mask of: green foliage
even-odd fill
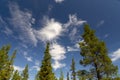
[[[28,65],[26,65],[25,69],[24,69],[22,74],[21,77],[22,75],[22,80],[28,80],[29,76],[28,71]]]
[[[69,78],[69,72],[67,72],[67,80],[71,80]]]
[[[49,52],[49,43],[47,43],[46,49],[44,53],[44,58],[43,58],[41,67],[39,73],[38,71],[39,75],[38,76],[40,80],[56,80],[54,73],[52,71],[51,60],[51,56]]]
[[[60,74],[60,76],[59,80],[64,80],[64,75],[61,69]]]
[[[73,57],[72,60],[71,69],[70,69],[72,73],[71,76],[71,78],[72,80],[76,80],[76,73],[75,68],[76,70],[75,66],[75,62]]]
[[[9,80],[11,77],[14,69],[13,68],[13,64],[16,53],[16,51],[14,51],[12,56],[10,58],[8,54],[10,49],[10,45],[6,45],[8,46],[3,46],[0,50],[0,80]]]
[[[79,80],[84,80],[89,79],[87,80],[92,80],[93,76],[91,73],[85,70],[79,70],[77,73]]]
[[[16,70],[13,75],[12,79],[10,80],[21,80],[21,76],[19,74],[18,70]]]
[[[115,67],[112,63],[111,59],[108,57],[107,50],[106,46],[104,42],[99,40],[95,35],[95,33],[94,35],[95,31],[90,29],[89,25],[87,24],[85,24],[84,28],[84,32],[82,36],[82,38],[85,40],[82,42],[80,42],[80,46],[81,50],[80,54],[83,58],[80,62],[81,65],[86,66],[91,65],[92,67],[90,70],[91,74],[96,78],[99,80],[103,78],[104,77],[108,77],[106,78],[111,77],[112,77],[117,73],[117,69],[118,69],[116,65]]]

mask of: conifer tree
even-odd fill
[[[87,24],[85,24],[84,28],[84,32],[82,36],[83,40],[84,41],[80,42],[80,46],[81,50],[80,54],[83,58],[80,62],[81,65],[86,66],[91,65],[92,68],[90,69],[91,75],[92,73],[94,77],[95,75],[95,79],[100,80],[105,77],[108,77],[106,78],[110,77],[112,79],[115,74],[117,73],[117,68],[118,70],[117,66],[115,66],[113,65],[111,60],[108,56],[108,54],[106,46],[104,42],[99,40],[95,35],[95,31],[90,29],[89,25]]]
[[[24,70],[23,71],[22,75],[20,76],[22,76],[22,80],[28,80],[29,76],[28,71],[28,65],[26,65]]]
[[[18,71],[19,70],[16,70],[13,75],[12,79],[10,80],[21,80],[21,77]]]
[[[16,50],[14,51],[12,56],[10,58],[8,54],[10,49],[10,45],[6,45],[8,46],[3,46],[0,50],[0,80],[9,80],[11,77],[13,73],[14,67],[13,69],[13,64],[16,53]]]
[[[69,78],[69,72],[67,72],[67,80],[71,80]]]
[[[38,72],[35,77],[35,80],[40,80],[39,76],[39,72]]]
[[[38,76],[40,80],[56,80],[55,76],[52,70],[51,60],[51,56],[49,51],[49,47],[50,45],[51,44],[47,43],[46,49],[44,53],[44,57],[42,61],[42,65],[41,65],[39,73],[38,71]]]
[[[72,60],[71,69],[70,69],[72,73],[71,76],[71,78],[72,80],[76,80],[76,73],[75,68],[76,70],[75,66],[75,62],[73,57]]]
[[[62,70],[60,72],[60,76],[59,80],[64,80],[64,76]]]

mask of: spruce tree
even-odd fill
[[[21,77],[18,71],[19,70],[16,70],[13,75],[12,79],[10,80],[21,80]]]
[[[115,66],[113,65],[111,60],[108,55],[107,49],[105,43],[97,38],[95,35],[95,31],[91,29],[90,28],[88,24],[85,24],[84,28],[84,32],[82,36],[83,40],[84,41],[80,42],[80,46],[81,50],[80,55],[83,57],[81,61],[80,62],[81,65],[86,66],[91,65],[90,71],[93,75],[95,78],[96,79],[100,80],[105,77],[108,78],[108,77],[113,78],[115,74],[116,74],[118,69],[117,66]]]
[[[70,69],[72,73],[71,76],[71,78],[72,80],[76,80],[76,73],[75,68],[76,70],[75,66],[75,62],[73,57],[72,60],[71,69]]]
[[[60,76],[59,80],[64,80],[64,76],[62,70],[60,72]]]
[[[71,80],[69,78],[69,72],[67,72],[67,80]]]
[[[29,76],[28,71],[28,65],[26,65],[24,70],[23,71],[21,77],[22,75],[22,80],[28,80]]]
[[[35,80],[40,80],[39,76],[39,72],[38,71],[35,77]]]
[[[11,77],[13,73],[14,67],[13,69],[13,64],[16,53],[16,50],[14,51],[12,56],[10,57],[8,54],[10,50],[10,45],[6,45],[8,46],[3,46],[0,50],[0,80],[9,80]]]
[[[49,47],[50,45],[51,44],[47,43],[45,52],[44,53],[44,57],[42,61],[42,64],[40,68],[40,71],[38,73],[40,74],[38,76],[40,80],[56,80],[55,76],[52,70],[51,60],[51,56],[49,51]]]

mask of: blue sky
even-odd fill
[[[82,39],[80,35],[83,33],[83,24],[87,22],[91,27],[92,29],[96,30],[96,34],[99,39],[105,41],[107,46],[109,55],[111,58],[114,64],[119,66],[120,67],[119,61],[120,59],[120,36],[119,38],[120,30],[120,0],[0,0],[0,46],[2,46],[6,44],[11,44],[12,46],[10,53],[10,56],[13,50],[17,49],[17,55],[15,60],[14,67],[20,71],[22,71],[25,65],[29,63],[29,66],[30,80],[33,80],[34,77],[41,64],[41,60],[43,59],[43,54],[45,49],[45,45],[47,41],[51,41],[50,53],[51,51],[52,61],[54,71],[59,78],[59,72],[61,68],[65,73],[70,70],[69,69],[72,57],[74,57],[76,62],[76,65],[77,69],[82,69],[83,67],[79,65],[79,60],[81,59],[79,47],[77,43],[81,41]]]

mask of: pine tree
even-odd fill
[[[75,66],[75,62],[73,57],[72,60],[71,69],[70,70],[72,71],[71,78],[72,80],[76,80],[76,73],[75,68],[76,70]]]
[[[38,76],[40,80],[56,80],[55,76],[52,70],[51,60],[51,56],[49,52],[49,45],[51,44],[47,43],[46,49],[44,53],[44,58],[43,58],[41,67],[39,73],[38,71],[39,75]]]
[[[10,49],[10,45],[6,45],[8,46],[3,46],[0,50],[0,80],[9,80],[11,77],[13,73],[14,67],[13,69],[13,64],[16,53],[16,50],[14,51],[12,56],[10,58],[8,54]]]
[[[67,80],[71,80],[69,78],[69,72],[67,72]]]
[[[38,72],[35,77],[35,80],[40,80],[39,76],[39,72]]]
[[[29,76],[28,71],[28,65],[26,65],[24,70],[23,71],[22,75],[20,76],[22,76],[22,80],[28,80]]]
[[[21,77],[18,71],[19,70],[16,70],[13,75],[12,79],[10,80],[21,80]]]
[[[62,70],[60,72],[60,76],[59,80],[64,80],[64,76]]]
[[[109,78],[108,77],[112,78],[117,72],[117,68],[118,69],[116,65],[115,67],[112,63],[111,59],[109,58],[107,52],[108,54],[106,46],[104,42],[99,40],[95,35],[95,31],[90,29],[89,25],[87,24],[85,24],[84,28],[84,32],[82,36],[83,40],[84,41],[80,42],[80,46],[81,50],[80,54],[83,58],[80,62],[81,65],[86,66],[91,65],[92,67],[90,70],[90,71],[92,75],[92,72],[96,79],[97,78],[99,80],[100,80],[104,77],[105,77]]]

